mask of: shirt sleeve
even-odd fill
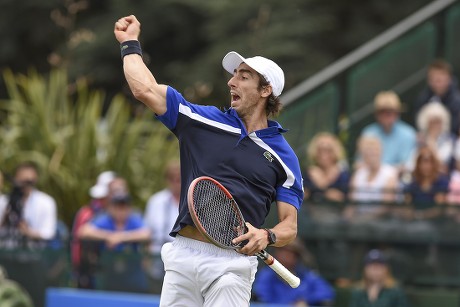
[[[161,121],[168,129],[172,130],[176,127],[180,104],[189,104],[184,98],[181,94],[171,87],[167,87],[166,101],[167,111],[162,115],[156,118]]]
[[[303,180],[302,176],[299,162],[296,155],[293,152],[289,155],[285,155],[282,159],[285,165],[285,170],[287,174],[287,180],[276,188],[277,195],[276,200],[288,203],[299,209],[302,203],[304,194],[304,189]]]
[[[53,198],[49,198],[46,202],[46,204],[44,203],[42,208],[43,212],[41,221],[41,225],[39,228],[38,232],[43,239],[48,240],[52,239],[56,233],[57,227],[57,215],[56,204]]]
[[[224,117],[223,112],[214,106],[197,105],[186,100],[178,91],[168,85],[166,97],[166,103],[167,109],[165,114],[156,117],[160,121],[169,129],[178,134],[180,129],[185,129],[186,124],[182,123],[184,125],[179,125],[178,121],[180,117],[179,114],[183,114],[187,118],[193,119],[206,122],[207,120],[216,121],[221,123]],[[225,120],[228,120],[227,116]]]

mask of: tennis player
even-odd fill
[[[248,306],[251,294],[251,288],[257,268],[257,258],[253,255],[270,245],[283,246],[295,239],[297,232],[297,212],[303,198],[302,180],[298,159],[282,135],[285,131],[277,122],[267,119],[280,110],[279,96],[284,88],[284,74],[281,68],[271,60],[258,56],[247,59],[232,51],[223,58],[223,68],[233,75],[228,82],[231,99],[229,110],[222,111],[213,106],[202,106],[190,103],[174,88],[158,83],[142,60],[142,51],[138,39],[140,32],[140,22],[132,15],[120,19],[115,23],[114,34],[120,44],[125,76],[134,96],[150,108],[161,122],[175,134],[180,144],[182,190],[178,218],[170,235],[175,237],[174,242],[164,244],[161,253],[166,268],[160,306]],[[246,241],[246,245],[237,252],[220,248],[209,243],[195,227],[188,211],[187,200],[187,190],[192,180],[200,176],[211,176],[226,187],[239,205],[248,227],[248,232],[235,239],[235,243]],[[273,201],[277,204],[279,223],[271,229],[261,229]]]

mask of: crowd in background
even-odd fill
[[[346,204],[339,220],[352,222],[369,221],[374,224],[376,218],[389,215],[408,221],[434,220],[442,214],[460,224],[460,210],[448,210],[460,205],[460,92],[449,64],[438,59],[429,66],[427,73],[427,87],[415,103],[414,128],[400,118],[403,107],[398,95],[390,90],[377,93],[374,100],[375,122],[365,127],[356,143],[356,152],[351,158],[336,135],[321,131],[309,142],[307,153],[309,163],[304,173],[305,206],[317,206],[313,218],[320,222],[329,222],[330,214],[321,211],[321,203]],[[126,179],[111,171],[102,172],[88,192],[92,200],[76,213],[73,224],[68,227],[58,220],[56,204],[52,197],[35,188],[40,174],[35,164],[28,162],[18,165],[13,174],[11,191],[8,196],[0,193],[0,216],[1,248],[16,248],[25,243],[37,246],[62,247],[69,236],[73,274],[76,286],[83,288],[96,288],[95,268],[103,252],[136,252],[147,251],[158,257],[162,245],[173,239],[168,235],[176,219],[181,189],[180,166],[176,160],[166,166],[164,189],[152,195],[142,213],[133,204]],[[254,286],[254,298],[264,302],[294,303],[298,306],[332,305],[334,301],[334,288],[315,271],[314,260],[300,239],[285,247],[277,249],[276,256],[282,263],[302,279],[301,288],[289,289],[270,269],[262,268],[258,274]],[[407,302],[392,275],[385,255],[379,250],[370,250],[364,259],[362,279],[352,296],[351,306],[370,306],[377,301],[383,302],[381,306],[406,306]],[[147,278],[161,278],[163,273],[162,261],[154,261],[147,264],[138,259],[118,290],[149,292]],[[421,227],[417,228],[432,231],[429,226]],[[0,175],[0,192],[4,180]]]
[[[365,127],[356,143],[356,154],[352,157],[347,157],[343,146],[335,135],[325,132],[318,133],[309,143],[308,150],[309,165],[304,174],[305,196],[309,202],[348,202],[354,204],[406,203],[411,205],[413,210],[406,211],[400,210],[396,213],[408,218],[427,218],[436,216],[438,210],[428,210],[441,205],[460,205],[460,148],[459,127],[460,93],[449,64],[442,60],[436,60],[429,66],[427,76],[428,87],[420,95],[419,100],[415,104],[415,128],[400,118],[403,106],[397,94],[391,91],[383,91],[376,94],[374,101],[375,122]],[[376,215],[385,213],[382,207],[375,206],[362,209]],[[353,215],[350,209],[345,217],[352,219]],[[460,221],[459,216],[455,215],[455,219]]]

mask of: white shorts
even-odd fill
[[[163,245],[161,255],[165,269],[165,275],[160,302],[160,306],[167,307],[192,307],[197,306],[217,307],[221,306],[236,307],[249,306],[252,285],[257,269],[258,262],[256,256],[248,256],[240,254],[233,250],[222,249],[211,244],[177,235],[174,241]]]

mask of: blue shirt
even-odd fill
[[[182,95],[172,88],[168,86],[166,99],[167,109],[166,114],[156,117],[175,134],[179,141],[181,166],[181,178],[182,190],[179,208],[179,216],[170,235],[175,236],[179,230],[187,225],[194,225],[187,208],[187,190],[191,182],[196,178],[202,176],[208,176],[214,178],[227,188],[237,202],[246,221],[260,228],[264,222],[273,201],[282,201],[299,208],[303,198],[303,192],[300,165],[294,152],[282,135],[285,131],[276,121],[268,121],[268,127],[248,134],[243,123],[233,108],[224,112],[213,106],[203,106],[192,104],[184,99]]]
[[[254,285],[254,291],[258,299],[262,302],[268,303],[291,304],[299,301],[303,301],[307,302],[309,306],[316,306],[328,301],[333,301],[335,296],[333,288],[322,278],[315,273],[300,265],[296,270],[295,274],[299,277],[301,281],[298,288],[292,288],[285,282],[270,268],[264,268],[257,273]]]
[[[102,213],[90,222],[95,227],[99,229],[111,231],[115,232],[121,230],[116,228],[115,221],[108,213]],[[122,230],[122,231],[126,231],[137,230],[145,227],[143,220],[141,215],[137,213],[131,213],[128,217]],[[139,243],[121,243],[116,246],[113,250],[120,251],[125,250],[128,246],[136,251],[139,247]]]
[[[398,166],[405,163],[409,160],[410,156],[416,148],[416,132],[414,128],[400,120],[394,123],[392,130],[388,133],[385,132],[380,124],[376,123],[371,124],[364,128],[362,134],[367,136],[370,135],[375,136],[380,139],[382,147],[382,163]]]
[[[422,210],[431,208],[436,206],[435,199],[436,194],[441,193],[448,193],[449,179],[447,176],[441,175],[434,181],[431,187],[427,190],[422,189],[420,185],[415,181],[414,181],[409,184],[404,188],[404,192],[410,195],[412,199],[411,200],[414,205],[415,209]]]
[[[304,175],[304,188],[309,191],[309,196],[308,200],[314,203],[328,202],[328,200],[325,196],[325,192],[329,189],[336,189],[343,193],[346,197],[349,188],[350,174],[348,170],[342,170],[339,174],[335,181],[328,186],[323,189],[316,186],[316,185],[311,179],[308,172]]]

